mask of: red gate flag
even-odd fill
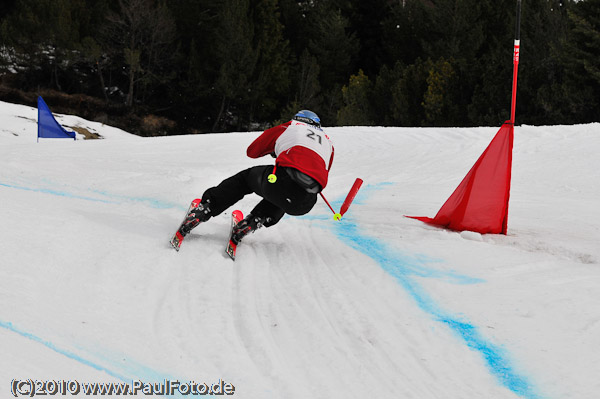
[[[515,116],[518,68],[520,51],[520,30],[521,0],[517,0],[516,24],[513,57],[513,78],[511,108],[511,119],[505,122],[487,148],[451,196],[444,204],[433,219],[426,217],[411,217],[422,221],[459,231],[468,230],[483,233],[507,233],[508,203],[509,203]]]
[[[408,216],[424,222],[459,231],[467,230],[482,233],[499,233],[506,234],[510,189],[514,124],[507,120],[461,183],[447,200],[434,218]]]
[[[75,132],[68,131],[57,122],[49,108],[40,95],[38,98],[38,143],[40,138],[71,138],[75,140],[76,136]]]

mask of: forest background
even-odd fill
[[[258,130],[289,119],[298,109],[311,109],[319,114],[325,126],[362,125],[393,126],[498,126],[509,117],[516,0],[167,0],[4,0],[0,5],[0,100],[36,106],[37,96],[41,94],[54,112],[74,114],[147,136],[212,132]],[[517,123],[539,125],[600,122],[600,0],[523,0],[517,108]]]

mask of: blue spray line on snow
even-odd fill
[[[15,326],[11,322],[1,321],[0,319],[0,327],[17,334],[32,341],[43,345],[55,352],[99,371],[107,372],[107,374],[120,380],[126,382],[131,381],[123,375],[84,358],[72,352],[58,347],[51,342],[43,339],[31,333],[25,331]]]
[[[482,356],[491,372],[502,385],[523,398],[534,399],[542,397],[534,390],[533,385],[528,378],[519,373],[512,364],[509,356],[505,349],[492,343],[481,334],[478,328],[463,318],[452,314],[441,308],[435,300],[424,289],[414,277],[441,278],[461,284],[477,283],[481,280],[449,272],[443,272],[425,266],[431,261],[423,260],[418,257],[404,255],[377,239],[368,236],[362,232],[352,218],[345,218],[333,224],[333,230],[340,240],[373,259],[404,288],[422,310],[428,314],[435,320],[441,322],[457,334],[465,343],[468,347],[479,352]],[[354,202],[359,204],[364,200],[364,196],[382,188],[385,184],[363,187]],[[342,201],[336,201],[336,208],[340,207]]]
[[[0,186],[15,189],[33,192],[37,192],[47,194],[69,198],[79,199],[89,201],[107,203],[116,203],[118,202],[96,198],[84,196],[79,195],[57,190],[44,188],[36,188],[17,185],[5,183],[0,182]]]
[[[153,208],[158,209],[165,209],[178,208],[182,210],[186,210],[188,208],[181,205],[151,197],[129,196],[109,193],[109,192],[98,190],[89,190],[92,192],[108,198],[112,198],[117,199],[122,201],[120,202],[137,202],[145,204]]]
[[[127,202],[133,202],[142,203],[157,209],[166,209],[177,208],[183,210],[188,209],[181,205],[149,197],[141,197],[112,194],[104,191],[88,189],[88,191],[99,195],[106,198],[100,198],[75,194],[65,191],[46,188],[36,188],[0,182],[0,186],[15,189],[27,191],[36,192],[63,197],[110,204],[121,204]]]
[[[118,360],[112,360],[105,355],[107,354],[97,356],[108,362],[113,364],[114,368],[105,367],[97,361],[93,361],[86,358],[71,351],[59,347],[53,343],[40,337],[16,327],[10,322],[0,320],[0,327],[46,347],[57,353],[94,369],[105,373],[117,379],[126,383],[131,383],[138,380],[148,384],[157,383],[161,383],[167,380],[173,381],[177,380],[183,383],[187,383],[188,381],[177,379],[168,375],[160,373],[147,367],[127,359],[125,363],[122,358]],[[174,391],[175,395],[169,396],[184,397],[179,391]],[[114,369],[119,369],[122,371],[115,371]]]

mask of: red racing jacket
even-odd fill
[[[272,153],[276,154],[276,166],[295,168],[313,178],[320,184],[322,189],[327,185],[329,172],[332,165],[334,153],[334,147],[328,136],[320,129],[299,121],[293,120],[266,130],[256,139],[250,145],[247,150],[247,155],[252,158],[258,158]]]

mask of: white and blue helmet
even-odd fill
[[[309,110],[300,110],[293,118],[293,120],[295,120],[309,124],[316,127],[321,128],[321,122],[319,116],[315,113]]]

